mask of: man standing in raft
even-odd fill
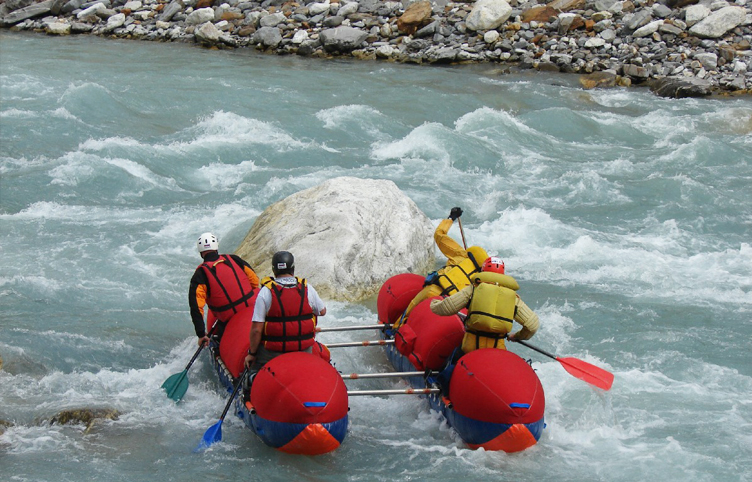
[[[442,300],[432,300],[430,306],[431,312],[443,316],[454,315],[464,308],[468,308],[465,320],[465,333],[462,343],[460,356],[474,350],[485,348],[506,349],[504,341],[505,337],[511,341],[526,340],[532,337],[539,327],[539,318],[521,299],[516,292],[519,288],[518,283],[511,276],[505,275],[505,265],[499,257],[490,257],[483,263],[482,272],[472,276],[473,284]],[[522,329],[511,334],[514,320],[522,325]]]
[[[406,309],[402,318],[396,323],[395,328],[404,321],[415,306],[426,299],[442,295],[452,295],[470,284],[470,276],[481,271],[481,264],[488,256],[484,249],[476,246],[465,249],[449,236],[448,232],[455,220],[459,219],[463,212],[460,207],[453,207],[450,212],[448,218],[441,221],[435,230],[434,239],[441,252],[447,257],[446,266],[428,275],[423,288],[414,298]]]
[[[236,315],[252,317],[254,291],[260,286],[258,276],[247,262],[234,254],[219,254],[217,237],[208,232],[201,235],[198,240],[198,251],[204,262],[199,265],[191,278],[189,292],[189,307],[199,345],[204,345],[209,342],[204,323],[204,307],[208,306],[217,319],[213,334],[220,338],[228,322]]]
[[[250,335],[250,347],[244,362],[246,368],[250,368],[250,378],[272,359],[287,352],[304,351],[311,353],[314,342],[316,317],[326,315],[326,307],[314,288],[308,284],[306,280],[294,277],[294,257],[289,251],[279,251],[272,256],[272,270],[275,277],[268,277],[264,279],[256,301]]]

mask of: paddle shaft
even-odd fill
[[[371,341],[365,340],[367,341],[353,342],[344,342],[340,343],[324,344],[328,348],[352,347],[367,346],[381,346],[385,345],[394,344],[394,340],[375,340]]]
[[[523,340],[519,340],[515,339],[516,340],[512,340],[512,341],[523,345],[548,357],[553,359],[558,360],[557,356],[537,347],[532,345],[527,342]]]
[[[205,346],[205,344],[201,344],[194,354],[185,368],[186,371],[190,368],[197,358]],[[210,337],[213,335],[214,331],[217,326],[217,320],[212,327],[207,336]]]
[[[184,370],[188,370],[192,365],[199,355],[205,346],[202,344],[198,348],[189,362],[186,366]]]
[[[465,238],[464,230],[462,226],[461,218],[458,217],[457,219],[458,221],[462,239],[463,243],[464,249],[467,250],[467,244]]]
[[[249,368],[245,368],[245,369],[238,379],[234,387],[234,389],[226,405],[220,418],[220,421],[223,421],[227,414],[237,393],[241,386],[244,379],[247,375]]]

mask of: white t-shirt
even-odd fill
[[[268,287],[262,286],[257,297],[253,315],[253,322],[265,323],[266,316],[272,303],[272,292]],[[307,291],[308,301],[314,314],[318,316],[322,313],[325,308],[325,304],[316,291],[310,284],[307,284]],[[294,286],[298,283],[295,277],[282,277],[273,279],[279,284],[285,286]]]

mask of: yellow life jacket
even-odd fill
[[[482,272],[473,276],[473,281],[480,283],[474,288],[472,296],[468,304],[468,315],[465,321],[466,331],[462,344],[462,351],[466,353],[480,348],[492,348],[505,349],[504,336],[512,330],[513,321],[516,313],[516,292],[519,288],[518,283],[510,276],[496,273]]]
[[[483,248],[477,246],[473,246],[467,249],[468,257],[456,265],[446,268],[439,272],[438,282],[442,289],[442,294],[448,296],[454,294],[470,284],[471,280],[471,276],[480,273],[483,262],[489,257]]]

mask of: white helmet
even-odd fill
[[[202,234],[198,239],[197,245],[199,254],[207,251],[218,251],[218,241],[216,236],[209,232],[207,232]]]

